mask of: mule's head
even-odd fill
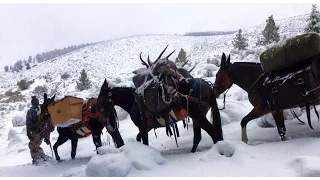
[[[215,83],[214,83],[217,95],[219,95],[221,94],[228,89],[233,85],[233,82],[231,76],[231,68],[232,64],[230,62],[230,54],[228,57],[228,59],[227,59],[225,54],[223,53],[221,60],[221,66],[216,75],[216,78]]]
[[[49,113],[48,112],[48,105],[54,102],[55,96],[56,95],[52,96],[54,97],[48,98],[46,93],[44,93],[44,99],[43,104],[40,105],[40,114],[44,121],[45,120],[49,120],[51,118]]]
[[[112,112],[113,114],[114,112],[114,103],[112,93],[112,89],[109,85],[106,79],[101,87],[101,89],[99,95],[97,99],[97,111],[98,111],[102,114],[104,118],[108,118]]]

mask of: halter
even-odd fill
[[[100,113],[102,113],[102,114],[106,119],[107,117],[107,122],[108,120],[106,127],[109,132],[113,132],[117,129],[119,128],[119,121],[117,116],[116,111],[114,108],[114,100],[112,99],[112,95],[113,95],[111,91],[109,92],[108,93],[107,97],[105,97],[108,102],[112,104],[111,105],[112,109],[110,110],[113,112],[108,113],[108,115],[106,118],[103,112],[106,110],[104,108],[100,108]],[[113,113],[115,120],[115,127],[113,128],[110,124],[110,117],[109,117],[111,113]],[[110,90],[112,89],[111,87]]]
[[[224,92],[223,104],[224,104],[222,108],[220,109],[219,107],[219,110],[224,110],[225,109],[225,105],[226,95],[229,90],[231,87],[231,86],[224,91],[225,93]],[[223,84],[228,78],[229,80],[228,75],[224,75],[226,76],[224,77],[222,82],[220,83]],[[219,85],[214,85],[216,87]]]

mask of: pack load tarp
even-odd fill
[[[260,55],[260,59],[261,65],[263,70],[269,72],[285,69],[290,67],[303,61],[319,54],[320,52],[320,36],[316,33],[309,33],[305,34],[302,34],[280,42],[265,51]]]

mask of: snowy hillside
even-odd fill
[[[156,58],[166,45],[169,45],[167,55],[171,50],[176,50],[172,57],[175,58],[181,48],[186,50],[188,58],[192,65],[200,62],[193,73],[194,77],[202,77],[205,66],[208,58],[213,58],[220,60],[222,52],[229,54],[233,48],[232,41],[235,35],[230,35],[195,37],[172,35],[152,35],[138,36],[107,41],[81,49],[73,53],[68,54],[50,61],[43,62],[29,70],[22,71],[18,73],[7,73],[1,72],[0,77],[0,94],[2,99],[6,99],[5,92],[10,90],[17,91],[17,82],[23,79],[31,80],[35,80],[30,89],[21,92],[24,97],[23,101],[16,102],[21,106],[10,107],[0,101],[0,111],[5,112],[11,112],[7,110],[16,110],[25,111],[27,108],[25,102],[28,102],[33,88],[44,85],[47,87],[49,94],[57,94],[58,98],[68,95],[76,95],[80,96],[84,93],[77,93],[75,89],[76,83],[80,75],[82,69],[86,70],[90,79],[93,83],[93,87],[85,95],[92,96],[97,95],[100,86],[105,78],[120,86],[128,86],[132,85],[131,79],[133,75],[132,71],[141,67],[138,53],[142,52],[145,60],[149,54],[152,61]],[[258,37],[266,24],[262,24],[251,28],[245,29],[243,33],[249,40],[249,50],[239,55],[235,50],[231,55],[231,61],[251,61],[258,62],[258,55],[264,48],[256,48],[255,45]],[[287,19],[275,21],[280,28],[281,36],[289,37],[293,35],[301,33],[306,24],[307,15],[303,15]],[[65,73],[71,74],[68,79],[62,79],[61,75]]]
[[[174,140],[166,136],[164,129],[157,130],[158,140],[150,130],[150,147],[146,147],[131,140],[135,138],[138,131],[126,113],[118,111],[121,117],[120,130],[126,145],[118,150],[113,149],[112,143],[102,148],[100,155],[96,155],[91,137],[79,140],[76,160],[70,160],[70,146],[69,141],[60,147],[59,152],[64,162],[60,163],[55,162],[47,166],[35,167],[26,164],[31,162],[25,128],[25,114],[29,107],[34,89],[38,86],[46,86],[50,96],[56,93],[56,100],[68,95],[86,98],[98,95],[105,77],[112,84],[118,86],[132,86],[133,71],[141,67],[139,56],[140,51],[145,59],[150,55],[150,59],[154,61],[165,46],[170,45],[165,55],[176,49],[172,59],[176,57],[181,47],[185,49],[190,63],[187,68],[191,68],[194,64],[198,63],[192,75],[214,81],[214,76],[218,69],[221,53],[231,54],[231,62],[240,61],[259,62],[259,54],[267,47],[257,47],[256,42],[266,24],[262,24],[243,30],[244,35],[249,39],[249,46],[248,50],[241,52],[234,50],[232,44],[234,34],[229,35],[196,37],[173,35],[150,35],[129,37],[111,40],[90,46],[51,61],[41,63],[29,70],[20,72],[15,74],[9,73],[0,74],[0,176],[165,176],[320,176],[320,169],[313,164],[319,164],[320,160],[319,153],[315,150],[320,144],[319,138],[309,138],[320,136],[319,130],[320,126],[313,114],[313,125],[317,131],[311,131],[308,126],[299,124],[290,113],[286,113],[288,136],[290,140],[284,142],[280,142],[276,128],[261,128],[257,122],[266,121],[274,125],[273,119],[268,116],[254,120],[248,124],[249,145],[240,142],[240,120],[253,108],[247,99],[247,94],[234,84],[227,94],[226,109],[220,111],[223,123],[224,141],[212,146],[212,141],[206,132],[202,131],[202,140],[196,153],[190,154],[193,136],[192,122],[189,126],[189,130],[183,128],[180,122],[181,137],[178,139],[180,147],[176,147]],[[307,14],[275,21],[280,28],[281,39],[302,33],[306,25]],[[86,70],[93,85],[91,89],[81,92],[74,90],[82,69]],[[30,81],[34,80],[29,89],[21,91],[17,88],[17,82],[23,79]],[[302,120],[306,121],[306,112],[296,109]],[[55,130],[51,138],[52,144],[56,141],[58,134]],[[46,153],[51,155],[50,148],[43,143]],[[212,64],[207,64],[208,58],[218,63]],[[213,77],[208,77],[207,69],[213,72]],[[218,104],[222,107],[222,95],[218,100]],[[66,73],[70,74],[67,79],[60,76]],[[105,132],[102,137],[105,142],[108,136]],[[42,96],[37,94],[42,104]],[[143,157],[139,152],[147,152]],[[12,96],[15,92],[19,95]]]

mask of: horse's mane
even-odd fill
[[[260,63],[250,62],[234,62],[232,65],[233,70],[236,70],[237,69],[241,71],[246,70],[248,70],[243,68],[249,68],[255,71],[263,71]]]
[[[112,89],[116,88],[117,89],[127,90],[130,89],[131,90],[135,90],[135,88],[133,87],[119,86],[120,87],[115,86],[117,87],[112,87]]]
[[[117,94],[120,94],[118,93],[123,94],[121,93],[129,94],[133,94],[136,90],[136,88],[130,87],[121,86],[119,87],[112,87],[111,90],[112,91]]]
[[[261,64],[260,63],[252,62],[235,62],[232,64],[246,65],[250,65],[261,66]]]

